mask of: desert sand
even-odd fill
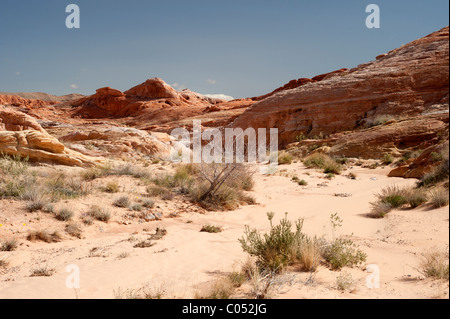
[[[358,177],[354,181],[343,174],[330,181],[320,172],[306,168],[300,163],[280,167],[280,172],[274,176],[255,175],[255,188],[252,193],[259,204],[243,207],[231,212],[191,212],[188,203],[179,203],[184,209],[160,201],[156,204],[165,211],[181,212],[175,217],[141,224],[121,225],[118,212],[108,224],[97,222],[86,230],[83,239],[74,239],[52,244],[32,242],[21,239],[19,250],[11,252],[0,252],[0,258],[10,262],[8,270],[0,273],[0,298],[115,298],[119,292],[146,286],[165,292],[163,298],[192,298],[222,275],[238,269],[248,258],[237,240],[243,236],[245,224],[266,232],[269,228],[266,212],[276,212],[275,223],[288,212],[289,219],[305,218],[304,231],[309,234],[331,236],[330,215],[337,212],[344,222],[339,235],[347,234],[368,254],[367,263],[379,265],[381,281],[379,290],[366,288],[366,279],[369,275],[364,266],[335,272],[321,266],[310,283],[310,274],[288,270],[285,282],[273,291],[273,298],[448,298],[448,281],[425,279],[418,269],[423,253],[434,248],[445,248],[449,242],[449,220],[448,207],[433,210],[426,206],[413,210],[396,210],[383,219],[373,219],[365,216],[370,210],[370,203],[378,190],[388,185],[413,185],[415,180],[386,177],[389,168],[370,169],[355,167],[348,170]],[[54,227],[58,222],[39,213],[27,214],[16,212],[8,200],[0,200],[0,210],[9,212],[6,217],[2,215],[0,237],[22,236],[30,229]],[[133,248],[135,240],[153,232],[157,227],[167,229],[167,235],[152,248]],[[71,264],[78,265],[81,275],[81,289],[67,289],[66,284],[66,267]],[[336,278],[341,272],[350,273],[355,282],[355,288],[350,292],[343,293],[336,288]],[[95,194],[81,201],[72,200],[65,204],[81,212],[91,202],[110,201],[104,194]],[[52,277],[29,277],[31,269],[43,264],[56,270]],[[222,225],[225,231],[217,234],[201,233],[200,229],[204,224]],[[293,174],[308,181],[308,186],[300,186],[290,180]],[[134,188],[132,179],[124,178],[120,181],[127,188]],[[94,247],[98,248],[94,256],[90,252]],[[346,194],[350,197],[339,197],[335,194]],[[126,257],[118,258],[124,252]]]

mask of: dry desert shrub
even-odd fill
[[[152,287],[148,284],[138,289],[128,289],[122,290],[124,289],[119,288],[113,291],[115,300],[116,299],[144,300],[147,299],[147,300],[156,299],[162,299],[167,295],[167,290],[163,284],[157,287]]]
[[[441,163],[433,169],[433,171],[425,175],[418,184],[419,187],[429,187],[434,186],[444,181],[448,181],[449,177],[449,145],[447,141],[438,155],[438,158]]]
[[[407,202],[408,205],[413,209],[418,207],[423,204],[425,204],[428,200],[428,196],[427,192],[422,189],[418,188],[410,188],[405,191],[405,198]]]
[[[292,230],[294,225],[291,221],[287,219],[287,215],[281,220],[279,225],[273,226],[272,221],[275,213],[268,213],[268,217],[271,225],[270,233],[262,234],[257,230],[252,230],[246,225],[244,236],[239,241],[244,251],[256,258],[256,266],[262,273],[279,273],[288,266],[297,264],[302,271],[316,271],[319,265],[323,261],[332,269],[336,270],[346,267],[353,267],[365,262],[367,255],[351,240],[347,238],[334,238],[330,241],[326,241],[324,238],[310,237],[302,232],[304,220],[300,219],[296,221],[294,230]],[[334,228],[340,227],[342,222],[335,213],[331,217],[331,221]]]
[[[449,255],[448,251],[441,251],[435,250],[425,253],[422,261],[419,268],[420,272],[426,277],[429,277],[439,279],[449,280]]]
[[[377,218],[383,218],[387,214],[393,209],[396,209],[401,207],[408,203],[408,190],[404,188],[401,188],[395,185],[391,185],[384,188],[376,195],[378,201],[371,203],[372,207],[371,213],[369,215],[370,217]]]
[[[333,159],[327,155],[319,153],[315,154],[310,155],[302,160],[304,164],[307,168],[317,168],[322,170],[326,174],[340,174],[342,171],[342,165],[337,162]]]
[[[123,196],[121,197],[116,199],[113,203],[114,206],[121,208],[128,208],[130,206],[130,202],[129,197],[125,196]]]
[[[385,154],[384,154],[381,160],[382,164],[385,165],[389,165],[393,163],[394,161],[394,159],[392,155],[388,153],[387,153]]]
[[[246,194],[245,191],[249,191],[253,189],[254,185],[253,180],[253,173],[242,164],[221,164],[215,163],[207,164],[204,163],[200,164],[185,164],[177,166],[174,175],[167,174],[158,176],[150,180],[151,184],[147,188],[147,193],[153,197],[159,197],[165,200],[172,200],[176,194],[186,195],[193,202],[198,204],[204,208],[210,210],[232,210],[236,208],[241,204],[248,204],[252,205],[256,202],[254,198]]]
[[[223,231],[223,228],[220,226],[209,225],[205,225],[201,228],[200,232],[215,233],[219,233]]]
[[[292,164],[292,163],[294,159],[292,155],[286,152],[280,152],[278,156],[278,164],[281,165],[288,165]]]
[[[10,252],[16,250],[18,246],[18,243],[16,239],[10,239],[12,240],[8,240],[2,241],[2,242],[0,246],[0,251],[6,252]]]
[[[344,292],[344,291],[348,291],[352,289],[353,288],[355,283],[353,278],[351,274],[346,272],[345,272],[341,274],[336,278],[336,285],[337,289]]]
[[[72,222],[66,225],[65,230],[70,236],[75,237],[80,239],[82,236],[82,230],[80,226],[76,223]]]
[[[51,197],[52,201],[56,201],[69,199],[73,199],[88,195],[92,192],[92,186],[90,182],[85,182],[81,177],[68,176],[62,173],[58,173],[51,177],[47,181],[46,186]]]
[[[30,277],[49,277],[53,275],[56,271],[54,268],[50,268],[47,266],[43,266],[36,268],[31,271]]]
[[[119,185],[117,181],[110,181],[112,182],[108,182],[105,187],[102,188],[103,191],[109,193],[117,193],[121,190],[120,189]]]
[[[7,268],[9,264],[10,263],[5,260],[1,259],[0,260],[0,269],[3,268]]]
[[[195,293],[194,299],[206,299],[211,300],[230,299],[235,291],[235,287],[232,281],[227,277],[221,278],[213,282],[211,286],[206,291],[202,293],[198,292]]]
[[[85,216],[84,220],[85,224],[92,224],[89,222],[89,218],[103,222],[107,223],[111,218],[111,214],[109,210],[105,208],[96,205],[92,205],[86,213]]]
[[[30,232],[27,236],[27,240],[32,241],[42,241],[48,243],[53,243],[61,241],[61,235],[56,231],[52,232],[40,230]]]
[[[449,190],[441,187],[439,187],[429,192],[431,193],[430,194],[430,201],[433,207],[437,209],[438,208],[444,207],[449,205]]]
[[[61,221],[70,221],[73,217],[75,213],[69,208],[61,208],[55,215],[56,219],[57,219]]]

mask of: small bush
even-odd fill
[[[6,252],[10,252],[16,250],[18,246],[18,243],[16,239],[12,239],[10,240],[6,240],[1,243],[0,247],[0,251]]]
[[[42,241],[48,243],[53,243],[58,242],[62,239],[61,238],[60,234],[56,231],[51,233],[47,231],[43,231],[39,230],[38,231],[34,231],[30,232],[27,236],[27,240],[32,241]]]
[[[124,196],[117,199],[113,202],[113,205],[120,208],[128,208],[130,205],[130,201],[128,197],[126,196]]]
[[[119,186],[117,181],[111,181],[110,183],[109,181],[103,189],[105,192],[110,193],[118,193],[120,190]]]
[[[407,191],[406,192],[405,197],[408,205],[412,208],[416,208],[425,203],[428,201],[428,197],[426,192],[421,189],[411,189]]]
[[[359,249],[357,247],[350,239],[339,238],[332,242],[331,245],[325,247],[324,250],[323,256],[326,262],[330,265],[331,269],[336,270],[342,269],[344,267],[351,267],[356,266],[365,262],[367,257],[365,253]]]
[[[143,207],[150,209],[154,207],[155,203],[153,200],[145,200],[142,204]]]
[[[0,158],[0,171],[4,173],[6,175],[15,177],[19,176],[24,175],[26,174],[29,166],[29,159],[27,158],[22,159],[20,156],[12,156],[12,157],[5,155],[2,154]]]
[[[395,185],[391,186],[389,186],[383,189],[382,190],[378,195],[376,195],[379,201],[386,204],[390,204],[393,209],[398,208],[406,204],[407,202],[407,192],[403,189],[402,189]]]
[[[36,201],[31,201],[26,204],[26,210],[31,213],[34,212],[41,210],[48,204],[45,200],[34,200]]]
[[[292,164],[293,158],[294,157],[290,154],[286,152],[281,152],[278,157],[278,163],[279,165],[283,165]]]
[[[448,189],[445,189],[440,187],[436,189],[435,189],[430,192],[430,201],[433,207],[437,209],[438,208],[444,207],[449,205],[449,193]]]
[[[322,241],[315,238],[312,239],[305,237],[302,243],[298,248],[296,256],[296,260],[299,265],[300,271],[311,272],[316,271],[321,263],[323,259],[322,254]]]
[[[78,224],[74,223],[70,223],[66,225],[65,230],[70,236],[75,237],[80,239],[82,236],[82,230],[80,226]]]
[[[53,275],[56,271],[56,270],[52,268],[48,268],[48,266],[44,266],[32,270],[30,276],[31,277],[49,277]]]
[[[219,233],[223,231],[223,228],[219,226],[209,225],[204,225],[200,231],[200,232],[215,233]]]
[[[91,217],[87,215],[83,216],[82,219],[83,224],[84,224],[88,226],[93,225],[94,221],[94,218]]]
[[[322,169],[325,174],[340,174],[342,171],[342,165],[341,165],[327,155],[318,153],[319,154],[313,154],[309,156],[304,159],[303,160],[304,165],[308,168],[315,168]]]
[[[92,168],[85,171],[81,174],[81,177],[86,181],[92,181],[99,178],[104,176],[101,169],[96,168]]]
[[[430,277],[432,278],[449,280],[449,256],[448,252],[432,251],[425,254],[420,266],[420,270],[422,274],[426,277]]]
[[[139,242],[132,247],[136,248],[148,248],[152,247],[157,244],[150,241],[148,241],[144,240]]]
[[[150,196],[155,197],[159,197],[164,200],[172,200],[174,197],[174,195],[172,191],[171,190],[161,186],[150,186],[148,187],[147,188],[147,192]]]
[[[262,235],[256,230],[251,230],[248,225],[245,228],[245,236],[239,240],[244,251],[257,258],[257,266],[261,269],[273,272],[279,272],[296,260],[296,256],[297,248],[304,237],[302,233],[303,222],[302,218],[295,222],[296,231],[292,231],[292,222],[287,219],[287,215],[281,220],[279,225],[275,226],[272,225],[273,213],[268,213],[269,220],[271,224],[271,229],[269,233]]]
[[[336,285],[337,289],[343,292],[351,290],[355,283],[354,282],[353,278],[350,273],[341,273],[336,279]]]
[[[86,216],[94,219],[99,221],[107,223],[111,218],[111,213],[105,208],[95,205],[94,205],[92,206],[91,206],[86,214]],[[87,224],[90,224],[88,220],[88,223],[86,223],[86,221],[84,221],[86,225]]]
[[[308,184],[305,180],[301,180],[297,183],[301,186],[307,186]]]
[[[73,199],[88,195],[91,191],[91,184],[85,181],[79,177],[67,177],[65,174],[61,173],[47,181],[47,185],[46,185],[49,190],[52,201],[56,201],[69,199]]]
[[[438,166],[433,169],[433,171],[425,175],[418,184],[419,187],[427,187],[434,186],[441,182],[449,179],[449,148],[447,143],[443,147],[438,156],[441,162]]]
[[[73,218],[74,214],[74,213],[71,209],[67,208],[62,208],[64,209],[59,210],[56,215],[55,217],[59,220],[62,221],[69,221]]]
[[[135,204],[133,205],[132,205],[130,209],[133,211],[137,211],[139,212],[143,210],[143,206],[140,204]]]
[[[371,212],[369,215],[369,217],[376,218],[384,218],[388,213],[392,211],[393,207],[392,208],[391,204],[379,201],[378,202],[372,203],[370,203],[372,207]]]
[[[394,161],[394,159],[391,154],[386,153],[385,155],[384,153],[382,160],[381,160],[383,165],[389,165],[393,163]]]

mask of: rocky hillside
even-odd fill
[[[93,166],[102,162],[101,160],[86,156],[67,148],[55,138],[47,133],[38,123],[35,119],[21,112],[8,108],[0,107],[0,154],[12,156],[19,156],[23,158],[27,158],[33,162],[45,162],[71,166]]]
[[[376,60],[337,74],[317,82],[310,82],[293,89],[281,91],[255,104],[235,120],[231,127],[279,128],[279,145],[283,146],[296,141],[299,136],[325,136],[335,133],[370,127],[382,117],[390,116],[395,119],[422,115],[430,113],[448,113],[449,85],[449,28],[446,28],[385,54],[378,56]]]
[[[80,99],[84,95],[76,94],[72,94],[61,96],[57,96],[44,93],[18,93],[0,92],[0,105],[20,106],[29,108],[40,107],[58,104],[59,103],[68,102],[73,100]]]

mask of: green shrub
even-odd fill
[[[287,266],[295,262],[300,243],[304,240],[305,236],[302,232],[303,224],[303,220],[300,219],[295,222],[295,231],[292,231],[292,222],[287,219],[287,215],[281,220],[279,225],[275,226],[272,225],[273,213],[268,214],[271,225],[270,233],[262,235],[256,230],[251,230],[249,226],[245,226],[245,236],[239,240],[244,251],[257,258],[257,264],[260,269],[276,272],[283,270]]]
[[[339,238],[324,248],[323,256],[326,262],[330,265],[331,269],[336,270],[342,269],[344,267],[351,267],[356,266],[365,262],[367,257],[365,253],[359,249],[357,247],[350,239]]]
[[[340,174],[342,171],[342,166],[334,160],[328,156],[324,154],[316,153],[318,154],[314,154],[310,155],[304,159],[303,160],[304,165],[308,168],[315,168],[322,169],[325,174]]]
[[[394,159],[392,155],[387,153],[383,155],[382,162],[383,165],[389,165],[393,163],[394,161]]]
[[[400,207],[406,204],[407,202],[407,192],[403,189],[402,189],[395,185],[391,186],[389,186],[381,190],[381,192],[377,195],[376,195],[379,201],[383,202],[383,203],[391,205],[391,207],[395,209]]]
[[[301,186],[307,186],[308,184],[305,180],[301,180],[297,183]]]
[[[280,152],[279,156],[278,157],[278,164],[281,165],[292,164],[293,158],[294,157],[290,154],[286,152]]]

